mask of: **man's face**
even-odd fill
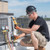
[[[30,13],[28,15],[30,19],[34,19],[34,12]]]

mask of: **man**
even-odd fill
[[[20,28],[19,26],[15,26],[15,28],[19,30],[25,32],[23,33],[18,36],[14,36],[16,40],[17,39],[20,38],[26,35],[26,34],[30,34],[30,36],[31,42],[29,43],[33,43],[32,44],[35,50],[39,50],[38,47],[38,46],[42,47],[46,46],[47,42],[48,40],[49,42],[49,34],[48,27],[45,20],[41,17],[37,15],[37,11],[35,7],[33,6],[29,6],[26,8],[26,12],[29,18],[33,20],[29,23],[29,28]],[[29,42],[28,40],[27,44]]]

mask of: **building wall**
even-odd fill
[[[0,13],[8,13],[8,2],[0,1]]]

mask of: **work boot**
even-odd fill
[[[39,47],[38,50],[45,50],[45,48],[43,47]]]

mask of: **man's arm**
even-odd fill
[[[18,36],[13,36],[10,38],[15,40],[25,36],[25,34],[26,33],[31,33],[33,31],[35,31],[39,29],[40,25],[33,25],[32,28],[26,29],[28,28],[21,28],[17,26],[15,28],[20,30],[24,32],[26,32],[24,33],[23,33]]]
[[[30,32],[35,31],[39,29],[40,25],[33,25],[32,28],[20,28],[19,26],[19,30],[22,31],[26,33],[32,33]],[[17,26],[16,29],[18,29]]]

